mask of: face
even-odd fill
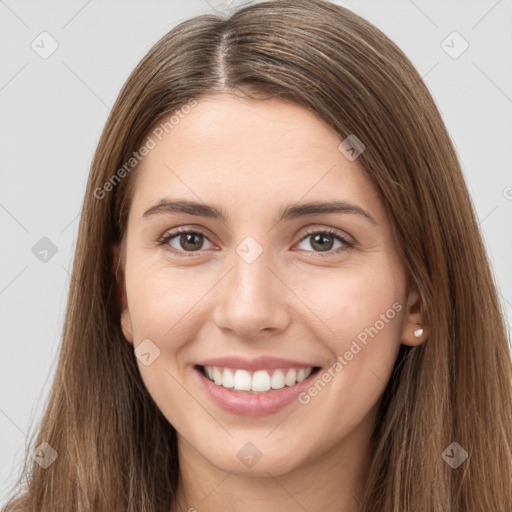
[[[412,345],[422,342],[412,334],[421,322],[417,290],[408,291],[406,274],[393,240],[390,221],[377,189],[357,160],[350,160],[338,147],[344,139],[314,114],[298,105],[275,99],[256,102],[225,95],[201,99],[143,159],[137,173],[126,233],[126,255],[122,262],[123,332],[128,342],[133,343],[143,381],[159,409],[177,431],[181,452],[227,472],[278,475],[297,469],[329,455],[350,459],[373,427],[376,405],[388,381],[401,343]]]

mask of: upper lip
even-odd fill
[[[196,364],[202,366],[212,366],[242,369],[253,371],[269,369],[290,368],[313,368],[317,365],[287,359],[268,356],[261,356],[249,359],[243,356],[225,356],[206,359],[199,362]]]

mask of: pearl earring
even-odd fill
[[[422,336],[423,332],[423,329],[421,328],[419,329],[414,331],[414,336],[418,338]]]

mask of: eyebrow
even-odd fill
[[[285,220],[293,220],[298,218],[322,214],[345,213],[356,214],[361,216],[373,224],[378,224],[369,212],[356,205],[339,200],[324,202],[313,202],[298,204],[291,204],[281,209],[278,215],[278,222]],[[186,200],[176,200],[172,201],[163,199],[143,213],[143,218],[148,218],[155,215],[164,214],[175,214],[182,213],[197,216],[215,219],[226,223],[228,219],[228,215],[224,210],[202,203]]]

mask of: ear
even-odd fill
[[[402,335],[401,336],[402,344],[410,346],[418,346],[427,340],[428,336],[429,328],[423,315],[422,300],[421,295],[417,287],[412,287],[409,293],[405,310]]]
[[[127,341],[133,344],[133,331],[130,313],[128,308],[124,274],[122,261],[121,260],[121,248],[119,243],[112,245],[111,251],[112,255],[113,272],[115,277],[116,291],[120,306],[121,312],[120,322],[123,334]]]

